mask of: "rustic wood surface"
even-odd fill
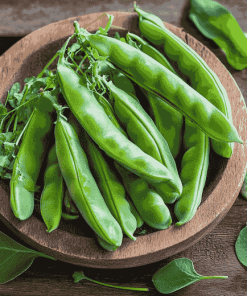
[[[247,220],[246,218],[247,202],[240,197],[238,197],[232,208],[216,228],[215,228],[206,236],[190,248],[180,253],[156,263],[149,264],[144,266],[121,270],[122,269],[114,270],[96,269],[76,266],[58,261],[57,262],[42,258],[37,258],[29,269],[15,280],[0,286],[0,295],[67,295],[72,293],[75,295],[139,295],[160,295],[154,288],[152,284],[152,275],[159,269],[174,259],[184,257],[189,258],[193,260],[196,271],[204,275],[228,275],[228,280],[213,280],[201,281],[170,295],[246,295],[246,283],[247,269],[239,263],[235,254],[234,246],[239,232],[245,225]],[[224,55],[213,42],[209,41],[196,31],[192,24],[186,16],[189,6],[187,2],[182,1],[184,6],[174,6],[179,8],[176,22],[173,14],[173,23],[181,27],[212,50],[223,63],[230,72],[236,81],[244,97],[247,98],[246,74],[246,70],[241,71],[237,71],[231,68],[227,63]],[[72,273],[83,269],[85,275],[99,281],[117,285],[137,287],[146,287],[151,290],[148,292],[139,292],[123,290],[116,290],[85,281],[77,284],[73,284]],[[246,5],[244,1],[225,1],[220,2],[232,12],[241,24],[242,29],[246,32],[247,28],[245,22]],[[158,10],[162,19],[168,21],[166,17],[162,12],[163,6],[168,4],[175,5],[177,1],[168,1],[164,3],[157,4],[152,11],[153,6],[144,1],[140,1],[139,6],[156,14]],[[29,246],[17,237],[2,223],[0,223],[0,230],[29,248]],[[126,4],[126,7],[132,7],[132,5]],[[119,10],[123,6],[119,4]]]
[[[107,252],[98,245],[93,232],[82,218],[70,223],[62,220],[58,229],[51,233],[47,233],[45,225],[41,216],[34,215],[25,221],[20,221],[14,216],[9,203],[9,187],[1,179],[0,186],[0,219],[5,223],[22,239],[38,250],[65,262],[95,268],[129,268],[149,264],[171,256],[186,249],[211,231],[221,220],[229,210],[236,199],[240,190],[245,175],[247,159],[247,115],[245,103],[239,90],[234,80],[222,63],[218,60],[216,56],[201,43],[178,27],[165,23],[166,27],[191,46],[209,65],[219,78],[226,90],[231,105],[233,122],[244,144],[235,143],[234,152],[230,159],[221,158],[211,150],[209,158],[209,167],[201,204],[192,220],[179,228],[174,225],[176,221],[173,211],[173,205],[170,207],[173,219],[173,225],[165,230],[156,231],[148,227],[143,227],[147,231],[146,235],[138,236],[136,242],[124,237],[122,245],[114,252]],[[88,31],[96,31],[99,26],[106,27],[108,17],[98,19],[102,13],[94,13],[88,15],[71,18],[48,25],[30,34],[21,40],[7,52],[0,57],[0,78],[2,82],[0,86],[0,99],[3,103],[7,96],[7,92],[15,82],[23,82],[26,77],[36,76],[43,68],[68,37],[72,35],[74,31],[73,23],[75,18],[83,28],[89,23],[93,23],[88,27]],[[116,12],[108,12],[115,16],[113,26],[122,27],[133,33],[140,34],[138,27],[138,17],[136,13]],[[108,36],[114,36],[114,30],[110,30]],[[180,170],[180,161],[177,161],[177,166]],[[176,70],[177,65],[172,63]]]

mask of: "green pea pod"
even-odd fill
[[[110,75],[111,77],[111,72],[112,68],[110,63],[109,63],[105,60],[103,61],[99,61],[97,65],[97,74],[102,75],[100,76],[106,75]]]
[[[61,219],[62,213],[62,209],[64,194],[64,182],[63,178],[58,162],[56,155],[56,148],[54,144],[49,152],[47,166],[44,175],[44,188],[41,195],[40,204],[40,208],[42,217],[45,223],[47,228],[47,232],[49,233],[56,229],[59,225]]]
[[[154,93],[167,102],[191,121],[192,121],[205,133],[210,137],[219,141],[243,143],[239,136],[236,128],[221,111],[217,108],[180,78],[152,58],[131,46],[116,39],[110,37],[91,34],[84,29],[79,29],[79,24],[75,22],[76,33],[80,35],[91,47],[97,50],[100,55],[104,56],[129,78],[145,89]]]
[[[146,153],[154,158],[165,166],[172,177],[172,179],[164,181],[163,183],[153,184],[156,190],[162,197],[166,203],[172,203],[182,194],[182,184],[180,179],[178,173],[175,161],[171,153],[168,145],[164,137],[160,133],[152,120],[142,107],[141,105],[137,103],[134,99],[125,92],[118,88],[111,82],[105,82],[110,90],[115,100],[114,103],[114,109],[118,118],[125,128],[131,140]]]
[[[127,138],[128,138],[127,134],[126,133],[121,126],[115,116],[114,110],[113,109],[109,102],[102,96],[99,95],[95,93],[95,96],[100,104],[103,108],[105,112],[108,117],[121,133]]]
[[[92,229],[107,242],[117,246],[121,246],[123,235],[121,228],[108,209],[96,183],[90,171],[86,155],[82,148],[77,135],[72,126],[60,115],[58,116],[55,128],[55,136],[57,157],[61,171],[72,199],[78,209],[85,220]]]
[[[125,198],[125,190],[113,169],[111,167],[112,160],[105,155],[101,151],[91,139],[87,133],[80,128],[80,136],[83,140],[81,142],[83,148],[87,155],[89,163],[90,169],[95,179],[103,197],[108,208],[121,227],[123,231],[127,236],[133,240],[137,240],[133,235],[133,234],[137,227],[137,223],[135,218],[131,212],[130,207],[128,202]]]
[[[164,101],[157,96],[151,92],[146,91],[145,89],[141,88],[141,90],[144,94],[148,101],[151,108],[152,115],[154,119],[155,124],[162,135],[166,140],[169,146],[171,152],[174,158],[176,158],[180,150],[182,137],[183,115],[177,111]],[[126,34],[130,37],[126,39],[132,38],[136,39],[140,45],[140,50],[148,55],[177,75],[176,71],[172,67],[167,59],[156,49],[145,41],[140,37],[131,33]]]
[[[104,151],[111,157],[133,172],[149,181],[156,182],[162,182],[163,180],[167,180],[167,169],[160,163],[145,153],[138,147],[126,138],[115,126],[108,117],[103,109],[97,101],[92,92],[88,89],[84,77],[79,77],[73,70],[66,66],[62,58],[58,61],[57,72],[59,83],[66,101],[70,109],[80,123],[90,136],[98,145]]]
[[[138,212],[133,203],[131,199],[127,193],[125,197],[128,202],[129,203],[131,212],[134,216],[137,222],[137,228],[141,227],[142,225],[143,227],[144,221]]]
[[[118,246],[117,246],[110,244],[104,240],[99,236],[96,234],[95,234],[98,241],[101,247],[108,251],[113,251],[117,250]]]
[[[140,17],[139,22],[139,26],[142,34],[151,42],[157,45],[164,44],[164,50],[167,56],[172,60],[176,61],[180,70],[184,74],[190,79],[190,83],[193,88],[204,97],[220,111],[224,114],[231,125],[233,125],[231,106],[225,89],[221,83],[218,77],[201,57],[188,45],[181,39],[166,28],[164,24],[162,26],[153,20],[154,16],[151,14],[147,14],[137,7],[135,10],[137,11]],[[228,158],[233,154],[234,143],[227,143],[216,141],[215,140],[225,141],[222,139],[216,138],[212,137],[212,149],[218,154],[224,157]]]
[[[121,166],[116,162],[114,162],[115,166],[119,172],[123,180],[124,184],[126,190],[130,196],[136,208],[143,219],[148,225],[154,228],[159,229],[165,229],[169,227],[172,223],[172,219],[168,208],[165,204],[163,200],[157,192],[150,188],[147,182],[141,178],[130,172]]]
[[[143,52],[154,59],[172,72],[177,75],[176,71],[174,69],[164,55],[161,54],[157,49],[150,45],[144,40],[140,37],[139,36],[129,32],[128,33],[126,36],[129,36],[137,40],[141,46],[140,49]]]
[[[114,84],[114,85],[130,94],[136,95],[135,90],[135,89],[132,83],[125,75],[118,71],[115,71],[112,76],[112,80]]]
[[[198,29],[203,35],[212,40],[225,52],[228,63],[234,68],[238,70],[242,70],[247,67],[247,40],[245,34],[242,30],[237,21],[231,13],[222,5],[214,1],[208,0],[190,0],[190,8],[189,17],[194,23]]]
[[[69,191],[70,190],[66,189],[64,197],[64,205],[66,210],[68,214],[78,214],[79,212],[74,203],[69,193]]]
[[[107,61],[102,61],[99,63],[97,75],[101,75],[101,76],[105,75],[109,75],[114,84],[119,88],[125,91],[135,98],[138,102],[140,102],[139,101],[135,94],[135,89],[132,83],[131,82],[125,75],[118,71],[112,69]],[[127,136],[127,135],[121,128],[115,117],[114,111],[111,109],[111,105],[103,96],[99,96],[95,91],[95,95],[97,99],[104,109],[109,118],[114,122],[112,123],[116,123],[115,125],[121,132]]]
[[[177,111],[164,101],[157,96],[150,92],[148,92],[143,89],[142,90],[149,102],[156,127],[164,138],[165,138],[167,142],[173,157],[176,158],[180,150],[182,144],[183,122],[183,118],[182,114]]]
[[[127,93],[131,96],[140,104],[139,100],[136,95],[134,87],[130,80],[122,73],[118,71],[114,71],[112,77],[112,81],[116,87],[120,88],[121,89]]]
[[[185,120],[184,145],[186,150],[183,156],[181,166],[181,172],[180,177],[182,181],[183,185],[183,190],[182,194],[180,198],[175,204],[174,212],[179,221],[175,224],[178,226],[182,225],[186,223],[192,219],[195,214],[197,209],[200,205],[203,191],[206,180],[209,162],[209,154],[210,148],[209,141],[208,137],[197,128],[194,124],[187,120]]]
[[[75,220],[79,218],[79,215],[72,215],[67,213],[63,213],[62,211],[62,216],[61,214],[62,218],[64,218],[66,220]]]
[[[32,113],[26,130],[25,130],[20,148],[14,163],[12,177],[10,181],[10,204],[15,216],[21,220],[26,220],[32,215],[34,208],[34,195],[35,187],[41,167],[43,161],[48,148],[48,145],[53,128],[53,122],[51,114],[54,109],[50,102],[45,99],[42,99],[43,109],[39,109],[35,108]]]
[[[104,75],[108,75],[110,76],[110,80],[112,80],[115,85],[119,88],[125,91],[131,95],[138,101],[139,101],[135,93],[135,89],[131,81],[122,73],[116,70],[112,70],[114,69],[109,65],[110,63],[106,61],[101,61],[98,65],[98,70],[97,74],[102,76]]]

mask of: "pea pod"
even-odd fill
[[[128,33],[126,36],[127,39],[130,35],[130,37],[136,39],[140,45],[140,50],[146,54],[154,59],[162,65],[177,75],[176,71],[174,69],[169,62],[165,57],[165,56],[160,53],[157,49],[150,45],[143,39],[137,35],[129,32]]]
[[[154,93],[167,102],[178,111],[186,116],[189,120],[194,122],[200,129],[210,137],[216,140],[228,142],[236,142],[243,143],[239,136],[237,131],[232,122],[217,108],[180,78],[156,61],[147,55],[127,44],[116,39],[105,36],[91,34],[84,29],[79,29],[79,24],[75,21],[75,29],[78,36],[82,37],[93,48],[97,50],[100,55],[107,56],[109,61],[125,74],[129,78],[145,89]]]
[[[208,137],[197,128],[194,124],[187,120],[185,120],[184,145],[186,151],[183,156],[181,166],[181,172],[180,177],[183,184],[183,190],[182,194],[180,198],[175,204],[174,212],[179,221],[175,224],[178,226],[182,225],[186,223],[192,219],[196,212],[196,211],[200,204],[204,187],[206,180],[209,162],[209,154],[210,148],[209,141]]]
[[[133,203],[131,199],[127,193],[126,195],[126,199],[128,202],[130,206],[131,213],[133,214],[137,222],[137,228],[141,227],[144,223],[144,221],[138,212]]]
[[[133,97],[139,102],[138,98],[136,96],[135,89],[131,81],[122,73],[116,70],[117,69],[113,70],[113,68],[108,65],[110,64],[106,61],[104,61],[99,63],[98,70],[97,74],[102,76],[104,75],[108,75],[110,76],[110,80],[112,80],[115,85],[119,88],[125,91]]]
[[[182,184],[179,177],[176,164],[165,139],[160,133],[152,120],[139,103],[138,103],[130,96],[125,92],[118,88],[111,82],[105,82],[110,90],[115,100],[114,107],[115,112],[118,118],[125,128],[131,140],[145,152],[154,158],[165,166],[172,177],[171,179],[159,184],[153,184],[156,190],[162,197],[166,203],[172,203],[182,194]]]
[[[118,71],[115,71],[112,76],[112,80],[115,86],[125,91],[129,94],[136,95],[134,86],[133,85],[129,79],[122,73]]]
[[[66,189],[64,197],[64,205],[66,210],[68,214],[77,214],[79,213],[78,210],[75,205],[69,193],[68,189]]]
[[[221,83],[218,77],[202,58],[188,45],[184,41],[167,29],[161,20],[156,16],[147,13],[136,7],[135,10],[140,16],[139,25],[141,32],[150,42],[157,45],[164,44],[164,50],[167,56],[172,60],[176,61],[181,72],[189,78],[191,86],[204,97],[220,111],[225,115],[229,123],[233,125],[231,106],[225,89]],[[228,158],[233,154],[234,143],[230,143],[218,142],[225,140],[218,138],[218,139],[211,136],[212,140],[212,149],[218,154],[224,157]],[[157,17],[161,21],[157,22]]]
[[[85,220],[92,229],[107,242],[117,246],[121,246],[123,234],[119,225],[108,209],[96,183],[90,171],[86,155],[81,146],[77,135],[71,125],[60,115],[58,115],[55,128],[55,136],[57,157],[61,171],[72,199],[78,209]]]
[[[182,114],[177,111],[164,101],[157,96],[151,92],[144,90],[146,89],[141,88],[141,90],[144,94],[148,101],[151,108],[152,115],[154,119],[155,124],[162,135],[166,140],[169,146],[171,152],[174,158],[176,158],[180,150],[182,136],[183,118]],[[176,71],[174,69],[166,58],[157,50],[137,35],[128,32],[127,36],[136,39],[141,46],[140,50],[148,55],[177,75]]]
[[[247,67],[247,42],[246,33],[243,32],[240,26],[237,21],[234,17],[224,6],[219,3],[215,1],[208,0],[204,1],[194,0],[190,0],[190,8],[189,17],[200,31],[203,35],[212,40],[225,52],[228,63],[234,68],[238,70],[242,70]]]
[[[110,244],[104,240],[99,236],[96,233],[96,237],[98,241],[98,242],[102,248],[108,251],[113,251],[117,250],[118,246],[117,246]]]
[[[70,220],[75,220],[79,218],[79,215],[73,215],[66,213],[62,212],[62,213],[61,217],[64,218],[64,219],[69,221]]]
[[[98,101],[103,108],[105,112],[108,117],[121,133],[127,138],[128,138],[127,134],[126,133],[121,126],[115,116],[114,110],[113,109],[109,102],[102,96],[100,96],[97,94],[95,94],[96,97]]]
[[[182,114],[177,111],[164,101],[154,94],[143,89],[142,90],[150,105],[155,124],[157,128],[161,134],[166,140],[173,157],[176,159],[181,148],[182,143],[183,123],[184,122]]]
[[[45,223],[47,228],[47,232],[49,233],[56,229],[59,225],[61,219],[64,194],[64,182],[63,177],[60,170],[56,154],[56,148],[54,144],[49,152],[47,166],[44,175],[44,188],[41,195],[40,204],[40,208],[42,217]]]
[[[33,110],[26,130],[24,133],[21,145],[15,161],[14,163],[12,177],[10,181],[10,202],[14,215],[20,220],[26,220],[32,215],[34,208],[34,195],[35,187],[43,160],[47,151],[49,141],[53,128],[53,121],[51,115],[53,107],[50,102],[42,99],[42,103]]]
[[[89,166],[92,173],[104,199],[107,206],[110,211],[119,224],[121,228],[126,235],[133,240],[137,240],[133,235],[133,234],[137,227],[137,223],[135,218],[131,212],[130,207],[128,202],[125,198],[125,190],[123,186],[111,166],[113,166],[113,161],[102,152],[90,138],[83,128],[79,129],[78,122],[77,124],[76,119],[71,116],[70,115],[70,121],[75,130],[80,136],[80,142],[87,156],[89,162]]]
[[[171,225],[172,221],[171,216],[169,210],[162,199],[157,192],[150,188],[147,182],[141,178],[130,172],[121,166],[116,162],[114,162],[115,166],[119,172],[123,180],[125,188],[132,200],[139,213],[145,222],[150,226],[157,229],[166,229]]]
[[[97,64],[97,70],[96,68],[97,74],[104,76],[102,75],[110,75],[111,77],[111,72],[112,68],[110,63],[109,63],[105,60],[101,61],[100,60]]]
[[[57,73],[60,87],[61,87],[64,97],[69,107],[77,119],[90,136],[99,146],[103,150],[111,157],[133,172],[149,181],[156,182],[162,182],[163,180],[167,180],[167,169],[160,163],[145,153],[138,147],[126,138],[115,126],[107,116],[103,109],[96,100],[92,92],[87,87],[84,77],[79,77],[73,70],[66,66],[62,55],[57,67]]]

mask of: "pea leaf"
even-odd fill
[[[160,293],[167,294],[171,293],[196,282],[203,279],[209,279],[218,278],[222,279],[229,278],[226,276],[203,276],[198,274],[194,269],[193,263],[190,259],[184,258],[180,258],[174,260],[167,265],[156,272],[153,277],[152,280],[155,287]]]
[[[33,261],[36,257],[44,257],[50,259],[56,260],[54,258],[44,254],[25,247],[13,240],[2,232],[0,232],[0,250],[1,254],[0,259],[0,284],[3,284],[15,278],[19,275],[26,271],[31,265]]]
[[[76,43],[72,44],[73,45],[69,48],[68,49],[68,53],[76,52],[79,48],[80,50],[80,45],[77,43]]]
[[[241,230],[238,237],[236,241],[235,248],[236,254],[238,259],[243,265],[247,267],[247,226]]]
[[[11,88],[10,92],[9,93],[10,96],[13,96],[14,94],[19,92],[20,90],[20,83],[16,82]]]
[[[0,104],[0,120],[2,120],[7,113],[7,109],[2,103],[1,101]]]
[[[190,0],[191,7],[189,17],[194,23],[200,32],[208,38],[211,39],[225,52],[228,63],[234,68],[238,70],[242,70],[247,67],[247,40],[246,36],[240,27],[237,21],[231,13],[223,6],[215,1],[209,0]]]

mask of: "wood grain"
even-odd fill
[[[232,109],[234,123],[245,145],[235,143],[234,153],[228,161],[212,153],[210,155],[210,168],[203,196],[203,201],[194,218],[188,223],[180,227],[173,226],[166,230],[151,232],[147,235],[141,236],[134,242],[125,237],[122,246],[113,253],[102,250],[97,244],[90,229],[82,234],[81,225],[71,224],[65,224],[55,231],[49,234],[46,233],[44,224],[36,215],[25,221],[20,221],[14,217],[9,204],[9,190],[8,185],[2,182],[0,189],[0,201],[2,205],[0,209],[0,219],[15,233],[22,239],[37,250],[52,256],[62,261],[82,266],[98,268],[127,268],[149,264],[156,262],[174,255],[193,245],[213,229],[222,219],[230,209],[237,197],[241,187],[246,169],[247,155],[246,151],[247,139],[246,127],[247,117],[245,104],[240,91],[231,75],[212,52],[195,39],[180,28],[164,23],[168,28],[192,47],[199,53],[219,77],[228,94]],[[0,86],[1,100],[6,98],[7,91],[15,81],[21,82],[26,77],[38,74],[43,67],[61,46],[68,36],[73,33],[73,21],[77,19],[82,27],[92,22],[103,13],[96,13],[88,15],[76,17],[48,25],[30,34],[18,42],[0,58],[0,77],[2,82]],[[119,26],[138,34],[138,18],[136,14],[117,12],[107,12],[114,15],[114,25]],[[86,29],[94,31],[100,26],[104,27],[107,20],[102,18]]]

